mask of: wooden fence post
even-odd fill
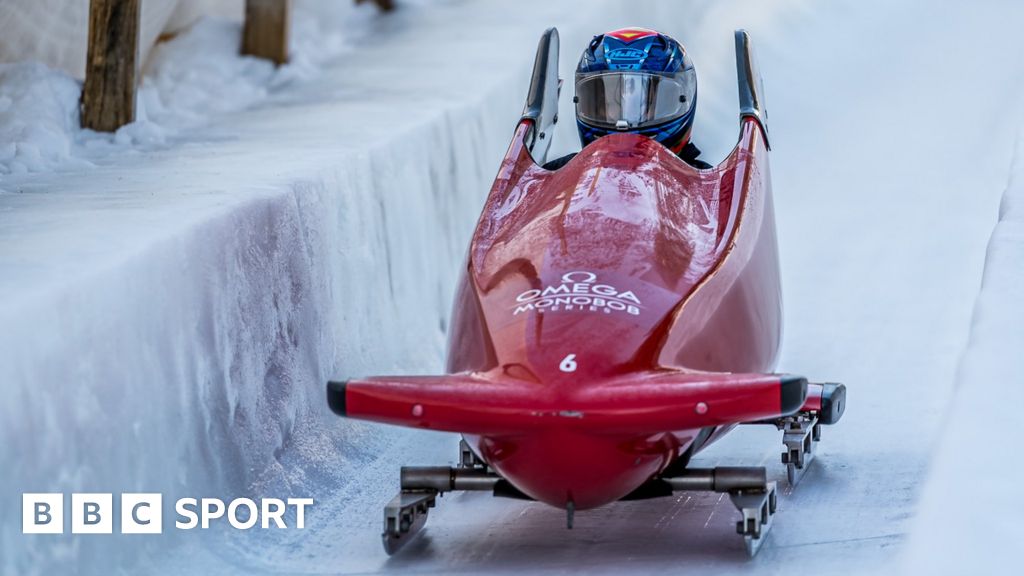
[[[85,80],[80,103],[80,122],[82,127],[100,131],[111,132],[134,120],[140,20],[140,0],[90,0],[88,42]]]
[[[243,37],[242,53],[271,60],[278,66],[288,61],[288,49],[290,0],[246,0],[245,19]]]

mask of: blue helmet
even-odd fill
[[[652,138],[678,153],[689,141],[696,103],[696,77],[693,65],[682,45],[667,35],[645,28],[625,28],[594,37],[579,61],[575,77],[577,123],[583,146],[604,135],[623,132],[641,134]]]

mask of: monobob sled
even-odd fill
[[[453,308],[446,375],[375,377],[327,383],[327,398],[332,411],[345,417],[463,434],[457,467],[403,467],[400,493],[385,507],[383,540],[387,553],[395,552],[420,530],[440,493],[473,489],[539,501],[565,510],[571,528],[574,511],[623,500],[663,497],[679,491],[727,492],[741,515],[736,527],[752,555],[764,541],[776,509],[776,488],[763,467],[689,468],[691,457],[739,424],[770,424],[782,431],[789,483],[796,483],[810,462],[823,425],[838,422],[845,408],[845,387],[772,372],[781,339],[781,289],[768,160],[769,145],[761,89],[747,33],[735,33],[740,109],[740,136],[732,153],[714,169],[698,170],[652,139],[626,132],[597,139],[557,171],[543,169],[556,117],[559,88],[557,31],[551,28],[541,37],[525,109],[478,221]]]

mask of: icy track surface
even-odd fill
[[[970,473],[1003,460],[997,438],[1012,438],[1019,390],[990,395],[991,385],[1020,385],[1021,286],[1021,158],[1007,188],[1020,112],[1024,66],[1015,33],[1024,9],[1010,3],[838,2],[732,0],[716,2],[492,2],[409,3],[393,16],[362,19],[366,34],[317,71],[276,82],[271,72],[239,71],[257,92],[201,118],[181,117],[172,100],[154,99],[154,116],[110,142],[66,133],[69,120],[58,106],[46,133],[17,132],[43,155],[0,177],[0,569],[4,574],[465,573],[790,573],[1005,573],[1012,562],[1013,523],[1003,501],[1021,467],[1005,462],[995,479]],[[577,514],[575,530],[565,531],[563,511],[474,494],[444,497],[421,540],[390,560],[380,550],[381,506],[396,492],[398,467],[454,461],[456,437],[337,420],[324,407],[324,380],[373,373],[427,373],[441,370],[448,306],[466,242],[523,102],[536,39],[547,25],[560,26],[567,88],[574,60],[592,33],[624,25],[660,27],[687,42],[702,80],[696,139],[712,162],[726,156],[737,133],[732,28],[751,30],[766,81],[773,149],[772,165],[786,304],[786,336],[779,370],[848,384],[851,406],[840,425],[825,430],[818,459],[796,490],[783,489],[773,533],[757,558],[748,561],[733,528],[735,510],[725,497],[699,495],[621,504]],[[20,533],[21,492],[163,492],[165,519],[179,496],[314,497],[304,531],[172,531],[158,537],[25,536]],[[767,465],[774,479],[784,479],[777,432],[740,429],[697,459],[698,465]],[[572,122],[563,122],[552,154],[575,147]],[[46,103],[9,97],[0,101],[0,116],[16,102]],[[68,83],[55,81],[55,99],[67,98]],[[561,117],[572,118],[567,89]]]

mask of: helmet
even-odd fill
[[[696,77],[693,65],[682,45],[667,35],[645,28],[626,28],[596,36],[584,51],[577,68],[575,78],[577,124],[583,146],[607,134],[618,132],[638,133],[652,138],[678,153],[688,143],[696,104]]]

